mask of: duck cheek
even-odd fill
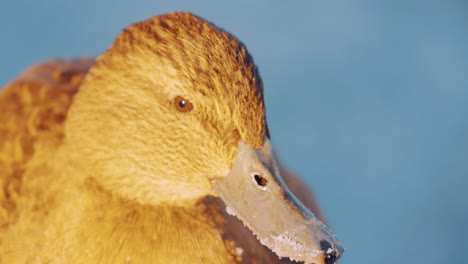
[[[272,154],[270,142],[266,141],[262,149],[257,150],[241,141],[238,147],[238,154],[231,170],[225,178],[213,181],[214,190],[222,199],[226,205],[227,212],[236,216],[253,232],[261,243],[269,248],[280,257],[287,257],[292,260],[318,264],[333,264],[342,254],[343,248],[334,234],[304,206],[300,203],[288,189],[281,177]]]

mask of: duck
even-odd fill
[[[272,147],[265,113],[264,88],[259,71],[245,45],[230,33],[189,12],[175,12],[152,17],[127,27],[117,36],[110,48],[97,58],[51,60],[31,67],[5,86],[0,93],[0,263],[296,263],[333,264],[340,258],[344,250],[337,237],[323,221],[312,193],[298,178],[280,165]]]

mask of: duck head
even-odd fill
[[[189,13],[173,13],[152,18],[126,28],[117,38],[111,48],[97,59],[75,99],[67,120],[65,145],[73,149],[73,166],[79,167],[83,175],[94,178],[107,190],[118,196],[143,204],[183,207],[192,206],[208,195],[221,197],[230,213],[235,215],[256,235],[260,242],[275,252],[278,256],[311,263],[334,263],[344,251],[333,233],[293,196],[281,178],[271,147],[265,113],[262,80],[252,58],[243,44],[230,34]]]

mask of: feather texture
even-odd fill
[[[225,172],[219,163],[232,159],[232,149],[226,149],[241,138],[257,147],[268,133],[264,114],[263,88],[258,71],[244,46],[229,34],[190,14],[178,13],[150,19],[127,28],[117,39],[111,49],[98,59],[84,59],[47,62],[31,67],[0,91],[0,259],[0,263],[290,263],[285,259],[281,259],[261,244],[240,221],[226,213],[223,202],[204,191],[204,180],[196,178],[201,174]],[[177,114],[168,114],[172,105],[167,99],[182,94],[191,99],[203,122],[189,116],[183,119]],[[286,181],[296,193],[315,213],[319,213],[311,193],[295,176],[282,169]],[[175,170],[181,178],[154,178],[152,172],[162,172],[156,168],[166,168],[163,172],[168,176]],[[196,123],[190,136],[183,130],[186,122]],[[162,127],[154,124],[162,121],[178,124],[173,127]],[[207,139],[223,137],[223,147]],[[214,151],[219,160],[208,159]],[[161,105],[159,112],[148,106]],[[196,155],[198,158],[184,159],[185,155]],[[153,148],[161,148],[165,152],[157,152]],[[200,186],[191,187],[198,180]],[[119,128],[122,133],[114,133]]]

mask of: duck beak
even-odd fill
[[[240,219],[256,236],[260,242],[281,257],[287,257],[292,260],[316,264],[330,264],[335,263],[345,250],[331,230],[303,205],[294,196],[288,189],[280,175],[269,140],[266,140],[263,149],[255,149],[241,140],[238,147],[238,155],[229,174],[223,180],[214,180],[213,185],[215,190],[227,206],[226,211]]]

